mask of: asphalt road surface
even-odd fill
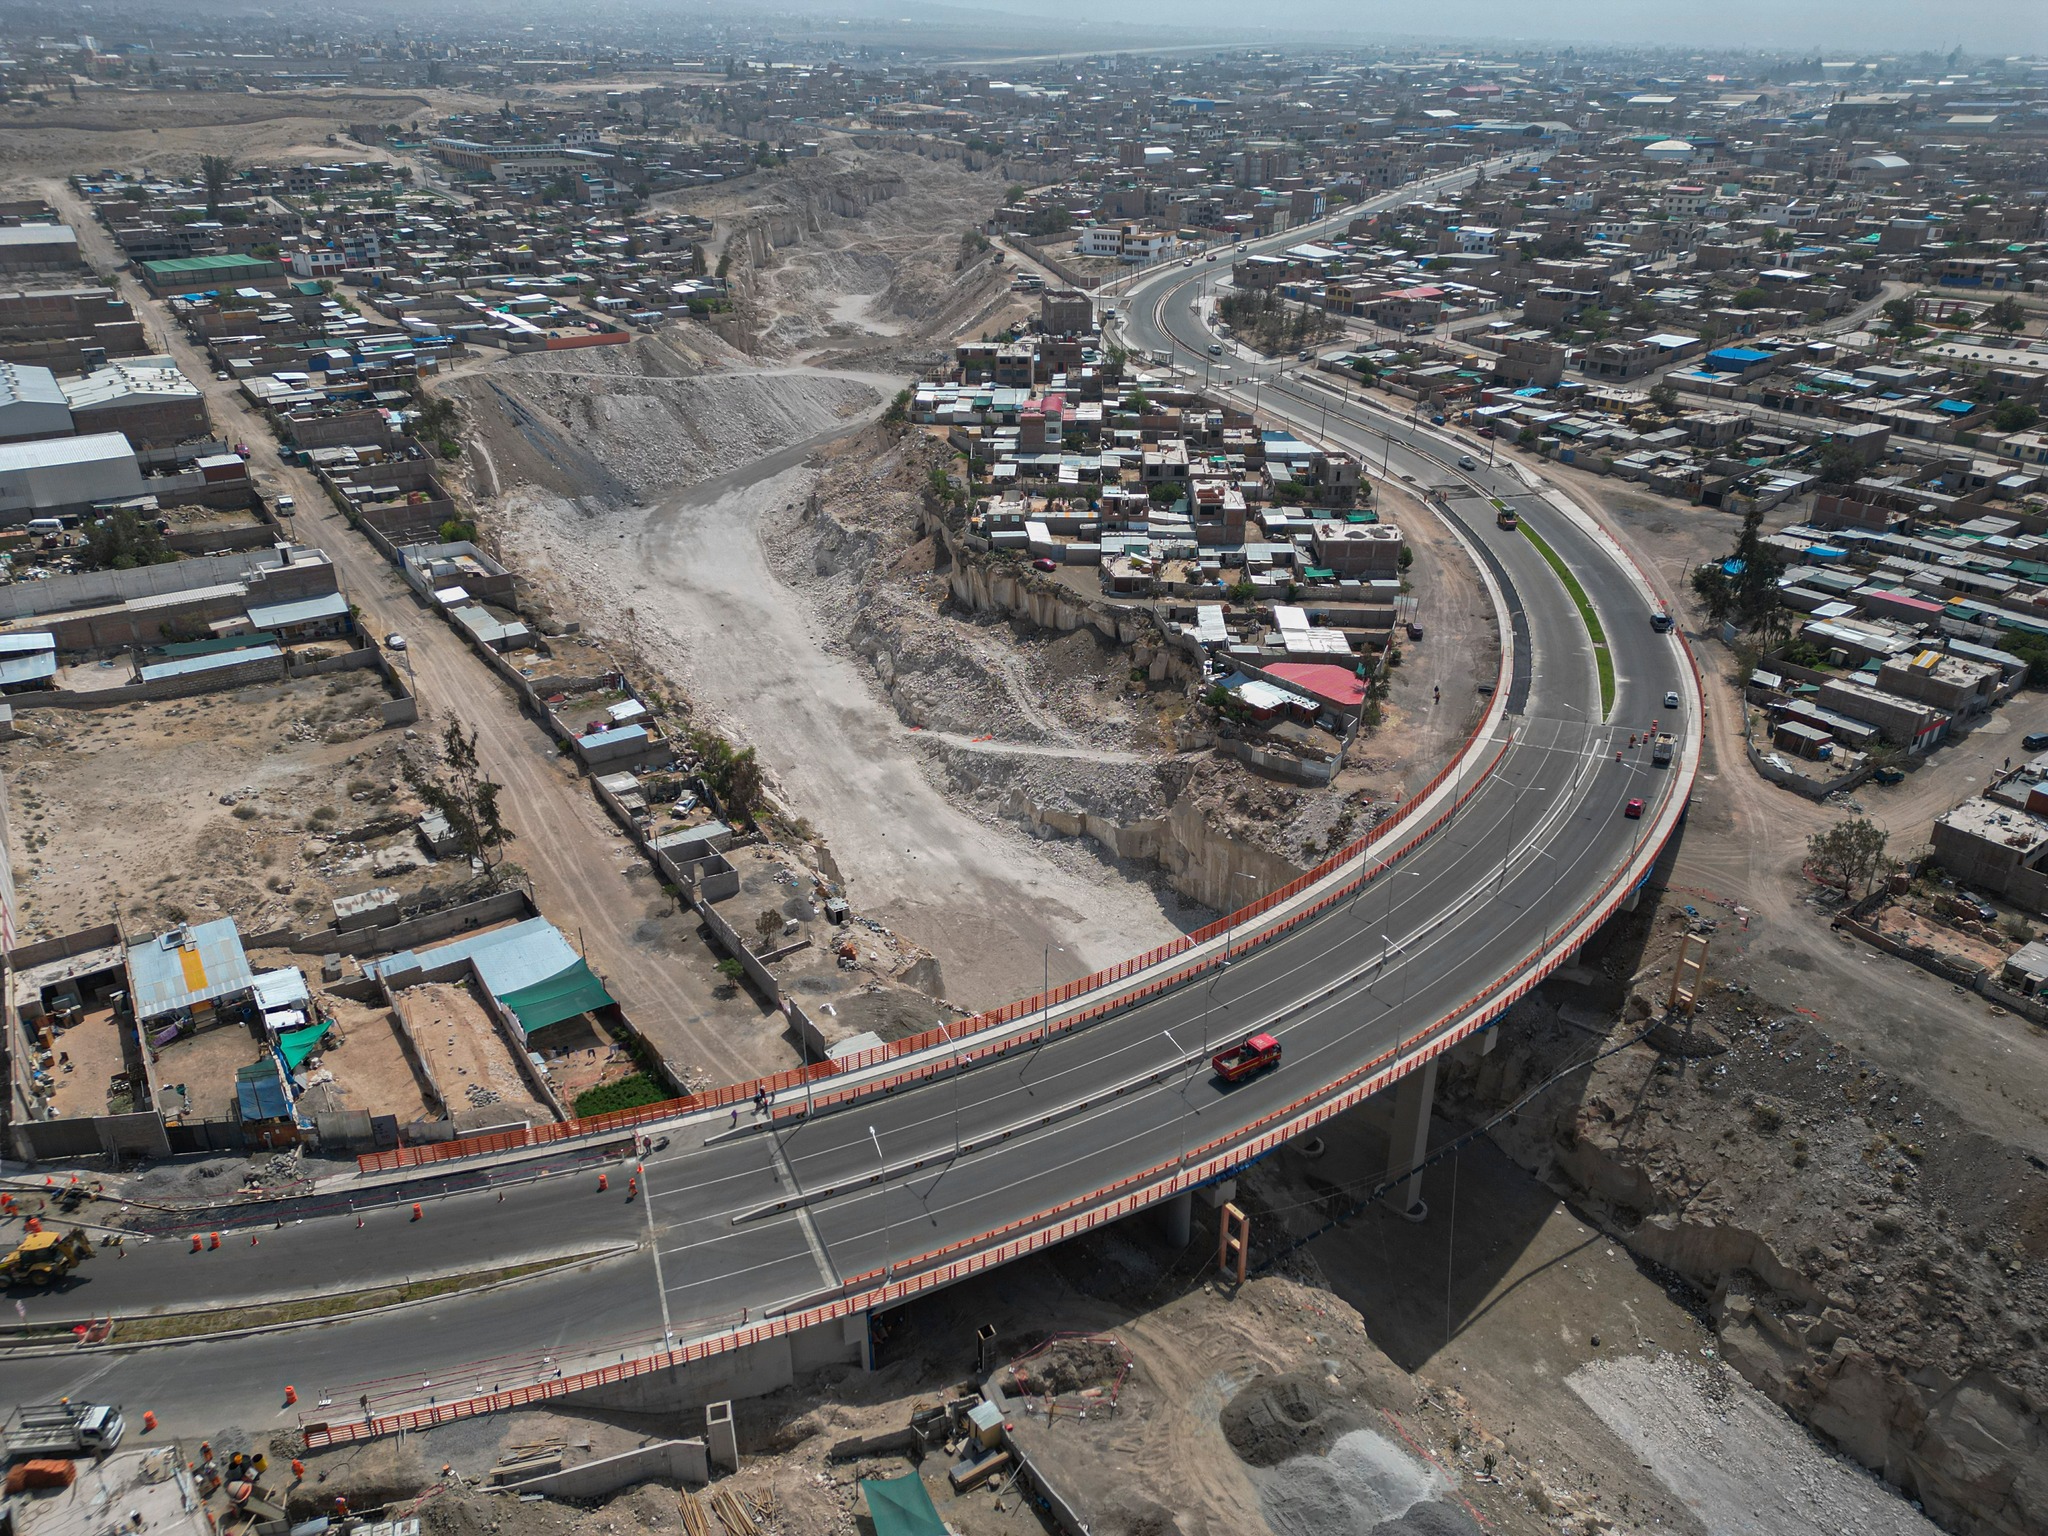
[[[627,1199],[623,1167],[601,1194],[590,1169],[431,1201],[416,1223],[405,1206],[331,1217],[227,1237],[217,1253],[164,1239],[97,1257],[68,1289],[28,1300],[32,1320],[212,1306],[630,1243],[636,1250],[583,1269],[344,1323],[137,1351],[8,1360],[6,1403],[68,1395],[153,1408],[170,1433],[291,1419],[326,1396],[340,1414],[368,1394],[376,1410],[410,1407],[650,1349],[839,1291],[844,1280],[1016,1222],[1233,1132],[1346,1076],[1515,968],[1632,855],[1682,775],[1626,744],[1655,718],[1683,733],[1693,726],[1662,705],[1668,689],[1699,705],[1677,638],[1652,633],[1645,596],[1604,547],[1512,476],[1450,472],[1428,437],[1360,415],[1340,398],[1329,412],[1327,436],[1419,483],[1507,496],[1573,568],[1614,641],[1618,697],[1604,719],[1590,637],[1573,602],[1527,537],[1497,528],[1484,498],[1452,500],[1451,512],[1506,591],[1519,654],[1498,739],[1507,750],[1448,824],[1349,898],[1186,985],[1043,1043],[774,1131],[703,1121],[646,1160],[638,1199]],[[1199,338],[1199,268],[1161,273],[1128,299],[1127,332],[1139,347]],[[1271,1029],[1285,1047],[1280,1068],[1231,1087],[1208,1071],[1207,1054],[1254,1028]],[[1284,380],[1262,395],[1266,411],[1320,430],[1326,392]],[[297,1385],[302,1409],[284,1409],[285,1383]],[[1637,796],[1648,804],[1642,820],[1622,813]]]

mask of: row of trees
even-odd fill
[[[1341,330],[1340,322],[1326,311],[1307,304],[1292,304],[1268,290],[1224,294],[1219,305],[1219,317],[1232,328],[1238,338],[1269,354],[1312,345]]]

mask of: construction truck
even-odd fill
[[[117,1448],[125,1432],[125,1421],[119,1406],[66,1402],[22,1406],[8,1419],[4,1432],[4,1445],[9,1462],[30,1458],[75,1456],[81,1453],[107,1453]]]
[[[75,1227],[65,1234],[42,1231],[29,1233],[13,1252],[0,1259],[0,1284],[48,1285],[68,1274],[93,1254],[92,1240],[83,1229]]]
[[[1672,761],[1675,747],[1674,737],[1669,733],[1658,733],[1654,740],[1652,748],[1652,762],[1657,765],[1667,765]]]

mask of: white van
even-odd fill
[[[37,535],[57,535],[63,532],[65,523],[59,518],[48,517],[31,519],[27,525],[28,532]]]

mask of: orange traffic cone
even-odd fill
[[[203,1247],[202,1237],[198,1234],[193,1234],[191,1238],[191,1252],[201,1252]]]
[[[220,1236],[218,1232],[209,1233],[209,1249],[216,1250],[220,1247]]]
[[[251,1246],[257,1246],[259,1242],[258,1236],[253,1232],[250,1237],[250,1242]]]
[[[415,1202],[412,1206],[412,1211],[411,1220],[416,1221],[423,1219],[423,1211],[421,1203]]]
[[[295,1481],[303,1481],[305,1474],[305,1469],[302,1460],[295,1458],[290,1463],[293,1475]]]
[[[637,1196],[637,1178],[629,1178],[628,1192],[630,1200]]]
[[[600,1173],[597,1187],[599,1192],[605,1192],[608,1188],[608,1176],[604,1173]]]
[[[157,1426],[157,1420],[153,1411],[145,1410],[142,1416],[143,1431],[147,1433],[155,1430]]]
[[[285,1404],[288,1406],[296,1404],[298,1400],[294,1386],[287,1385],[284,1390]]]

